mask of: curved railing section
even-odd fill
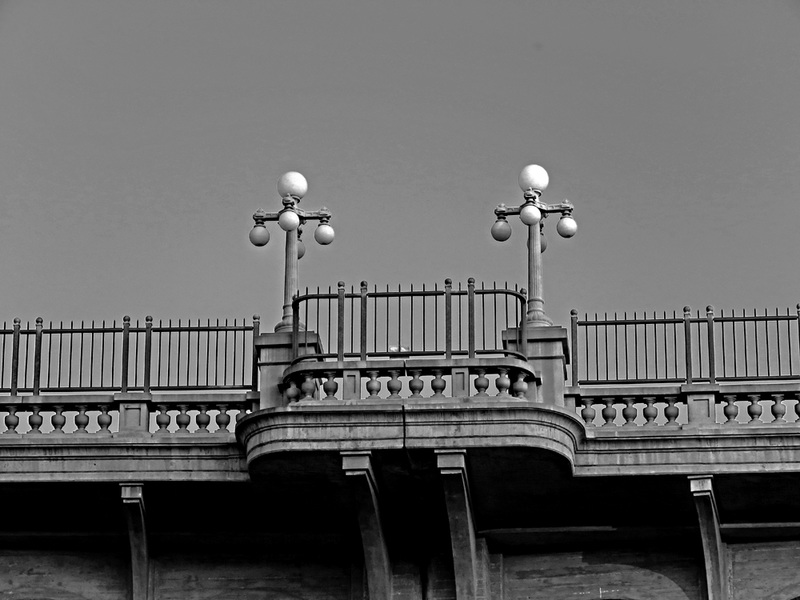
[[[341,281],[336,291],[308,293],[295,297],[293,304],[294,326],[292,338],[294,361],[362,361],[386,358],[475,358],[483,356],[513,356],[525,360],[527,339],[525,318],[526,298],[525,290],[478,286],[471,277],[465,289],[447,279],[442,287],[414,289],[378,290],[377,285],[370,291],[365,281],[357,291],[353,286],[348,291]],[[514,332],[510,343],[503,334],[509,331]]]

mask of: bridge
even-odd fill
[[[17,597],[190,598],[561,598],[790,599],[800,596],[800,578],[793,567],[800,552],[797,488],[800,478],[800,310],[692,312],[572,315],[568,326],[531,327],[525,322],[526,291],[507,286],[446,282],[406,289],[361,285],[303,292],[293,299],[293,331],[262,332],[259,318],[169,321],[123,319],[110,322],[4,322],[0,333],[0,491],[4,513],[0,551],[10,562]]]

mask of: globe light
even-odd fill
[[[296,230],[300,224],[300,217],[292,210],[285,210],[280,213],[278,220],[279,225],[283,230],[288,232]]]
[[[306,252],[306,248],[304,243],[302,240],[298,240],[297,245],[297,256],[298,260],[302,258],[305,254]]]
[[[542,167],[538,165],[532,164],[523,168],[519,177],[519,185],[524,193],[532,189],[534,190],[543,191],[548,187],[549,181],[549,176],[546,170]]]
[[[547,246],[547,239],[543,232],[541,232],[540,235],[540,252],[543,252],[542,253],[546,250]]]
[[[333,240],[335,235],[334,229],[329,225],[325,223],[321,223],[316,229],[314,233],[314,237],[317,242],[321,245],[326,245],[330,244]]]
[[[258,247],[264,246],[269,242],[270,238],[270,233],[264,225],[255,225],[249,234],[249,238],[252,244]]]
[[[298,200],[302,199],[308,191],[308,184],[306,178],[298,172],[290,171],[282,175],[279,180],[277,187],[280,197],[284,198],[287,196],[291,196]]]
[[[569,238],[575,235],[577,228],[577,223],[570,215],[562,216],[558,223],[556,228],[559,235],[565,238]]]
[[[539,208],[532,204],[527,204],[520,210],[520,218],[524,224],[529,226],[538,224],[541,220],[542,215]]]
[[[494,239],[501,242],[508,240],[510,238],[512,231],[511,226],[506,219],[498,219],[493,225],[491,229],[491,234]]]

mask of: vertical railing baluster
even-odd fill
[[[520,325],[519,329],[520,333],[519,346],[523,355],[527,358],[528,354],[527,345],[528,341],[527,328],[527,319],[525,313],[527,305],[527,292],[524,287],[520,291],[523,297],[521,305],[517,304],[515,305],[519,307],[520,317]],[[572,384],[577,386],[577,381]],[[575,373],[577,373],[577,368],[575,367]]]
[[[775,322],[777,349],[777,361],[778,363],[777,368],[777,375],[782,375],[782,363],[781,346],[780,325],[778,308],[776,306],[775,311],[775,315],[776,317]]]
[[[74,327],[74,323],[71,319],[68,335],[69,346],[68,357],[68,365],[67,384],[70,389],[72,386],[73,358],[73,349]]]
[[[228,357],[229,353],[228,348],[228,335],[229,331],[228,326],[228,318],[225,319],[224,340],[224,360],[223,358],[224,365],[223,370],[223,386],[228,385]]]
[[[399,351],[402,347],[402,303],[401,286],[402,285],[398,284],[397,307],[397,343],[398,349]]]
[[[344,361],[345,318],[345,286],[344,281],[339,281],[337,291],[337,361]]]
[[[388,354],[389,348],[390,322],[389,313],[390,315],[390,305],[389,288],[389,284],[386,284],[386,293],[385,297],[386,301],[385,326],[385,337],[384,352]]]
[[[331,321],[332,323],[331,314],[332,306],[331,297],[332,291],[330,286],[328,287],[327,302],[327,316],[326,325],[327,333],[326,346],[327,352],[331,352],[333,346],[331,343]]]
[[[445,281],[445,354],[446,360],[450,360],[452,356],[452,308],[451,304],[452,294],[452,280],[448,277]]]
[[[259,388],[259,369],[258,365],[259,359],[258,350],[256,344],[257,339],[260,334],[260,316],[254,313],[253,318],[252,349],[251,370],[252,371],[251,380],[251,389],[253,392],[257,392]],[[296,353],[296,345],[293,348],[293,353]],[[293,344],[295,343],[296,335],[293,339]],[[207,347],[208,345],[208,338],[207,340]]]
[[[175,332],[176,338],[177,357],[176,360],[176,369],[175,367],[176,378],[175,382],[176,386],[180,386],[181,363],[182,347],[182,331],[181,333],[182,319],[179,317],[177,325],[177,331]],[[223,379],[225,375],[223,372]],[[224,385],[224,378],[223,383]]]
[[[708,344],[708,368],[709,384],[716,384],[716,368],[715,335],[714,326],[715,322],[714,315],[714,308],[712,305],[708,305],[706,311],[707,334]]]
[[[153,317],[149,315],[145,319],[145,338],[144,361],[144,368],[143,387],[144,393],[150,394],[151,378],[152,344],[152,329]]]
[[[685,306],[683,315],[684,325],[684,338],[685,360],[685,366],[686,384],[692,384],[692,348],[691,325],[691,310],[689,306]]]
[[[414,288],[413,284],[410,284],[410,309],[409,313],[410,327],[410,332],[409,351],[412,352],[414,351],[414,331],[415,327],[414,312],[414,306],[416,297],[414,293]]]
[[[19,362],[20,340],[21,319],[17,317],[14,319],[12,345],[12,360],[11,383],[11,395],[14,396],[18,395]]]
[[[84,322],[82,319],[81,323],[79,335],[79,341],[80,345],[79,352],[78,377],[78,386],[82,387],[83,362],[84,338]]]
[[[43,323],[43,317],[37,317],[36,320],[35,346],[34,353],[33,395],[40,395],[41,366],[42,337]]]
[[[426,351],[427,349],[427,345],[426,341],[427,337],[427,297],[425,294],[426,288],[426,284],[422,283],[422,345],[421,350]],[[798,313],[800,316],[800,305],[798,305]]]
[[[438,344],[439,340],[438,335],[439,331],[438,326],[438,319],[439,313],[438,304],[439,300],[438,291],[438,284],[436,281],[434,284],[434,291],[435,293],[433,297],[434,301],[434,352],[438,351]]]
[[[624,339],[624,351],[625,379],[629,379],[630,377],[629,343],[629,324],[627,323],[627,310],[623,314],[623,320],[626,321],[625,325],[623,327]],[[634,326],[634,333],[635,331],[635,324]]]
[[[756,359],[755,364],[755,374],[756,378],[759,375],[760,371],[759,346],[758,341],[758,322],[755,318],[757,315],[757,310],[755,307],[753,310],[753,327],[754,337],[755,355]]]
[[[475,358],[475,279],[471,277],[468,280],[468,358]]]
[[[361,281],[360,286],[360,346],[359,350],[360,360],[365,361],[367,357],[367,340],[368,299],[368,289],[366,281]]]
[[[292,357],[295,361],[299,356],[299,325],[300,321],[299,316],[299,304],[297,296],[296,294],[293,301],[292,343]]]
[[[101,334],[101,343],[100,382],[101,386],[104,386],[105,382],[104,378],[105,366],[105,341],[106,337],[105,326],[105,320],[103,320],[101,326],[102,331]],[[60,387],[61,361],[62,334],[59,331],[59,337],[58,382]],[[112,356],[112,369],[113,367],[113,354]],[[112,375],[112,386],[113,384],[113,373]],[[51,338],[51,345],[52,343],[52,336]]]
[[[619,325],[617,313],[615,310],[614,315],[614,322],[613,326],[614,336],[614,342],[613,346],[614,350],[615,376],[615,380],[619,380]]]
[[[121,393],[127,393],[128,389],[128,378],[129,356],[129,344],[130,322],[130,316],[123,316],[123,329],[122,352],[121,377]]]
[[[578,362],[579,351],[578,346],[578,314],[577,310],[573,308],[570,312],[571,334],[571,384],[575,386],[579,385]]]
[[[796,322],[796,326],[798,337],[798,351],[797,355],[798,357],[798,361],[800,361],[800,302],[796,306],[796,313],[795,318]],[[794,369],[794,363],[792,363],[792,374],[800,373],[800,368]]]
[[[52,363],[53,341],[53,335],[52,330],[53,328],[52,319],[49,323],[49,329],[51,330],[49,334],[48,347],[47,372],[47,380],[46,387],[51,387],[51,367]],[[3,353],[5,349],[3,346]],[[4,326],[5,328],[5,321]],[[5,338],[4,343],[5,345]]]
[[[609,363],[608,340],[608,315],[607,311],[604,315],[604,323],[603,327],[604,335],[604,356],[605,378],[607,381],[609,378]]]

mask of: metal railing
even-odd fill
[[[257,390],[258,374],[253,340],[259,333],[260,324],[257,315],[249,325],[244,319],[205,321],[171,321],[154,323],[149,315],[143,324],[126,316],[119,325],[116,321],[76,325],[72,322],[44,325],[43,318],[37,318],[33,326],[28,322],[24,327],[20,319],[15,319],[11,327],[4,323],[0,333],[0,392],[14,396],[27,393],[35,395],[59,392],[101,392],[225,390]]]
[[[620,318],[617,314],[580,318],[574,309],[571,314],[571,380],[573,385],[592,384],[709,383],[757,380],[800,379],[800,304],[793,313],[787,308],[784,314],[775,309],[774,314],[742,311],[738,314],[733,310],[716,315],[713,307],[709,306],[704,314],[685,308],[682,315],[662,313],[624,315]]]
[[[445,359],[491,355],[526,357],[526,326],[525,321],[526,297],[525,290],[477,286],[471,277],[465,290],[460,284],[454,288],[449,278],[442,287],[401,290],[378,290],[376,285],[371,292],[364,281],[357,291],[352,285],[349,292],[341,281],[337,289],[296,296],[293,302],[294,327],[292,340],[294,360],[362,360],[382,358],[440,357]],[[312,336],[308,332],[314,332],[320,337]]]

